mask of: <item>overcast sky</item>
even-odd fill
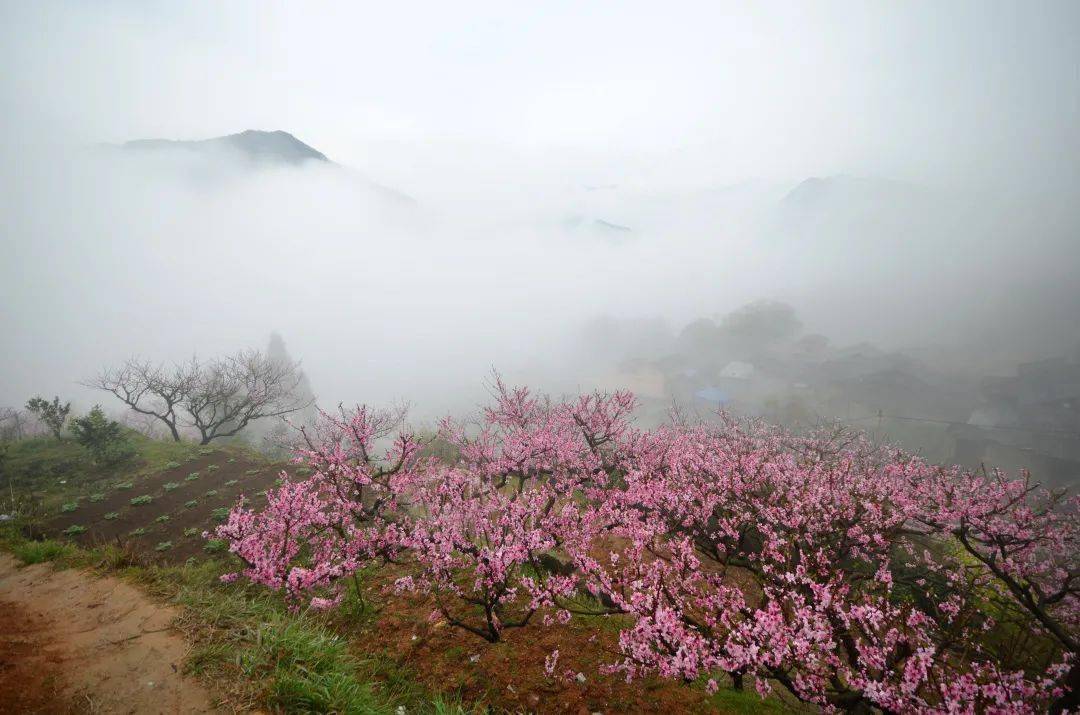
[[[251,128],[285,128],[332,157],[422,194],[465,165],[481,176],[496,176],[525,161],[539,171],[577,172],[587,177],[679,186],[721,184],[757,177],[791,179],[844,172],[943,182],[1000,179],[1000,174],[1076,177],[1080,115],[1080,2],[670,2],[553,2],[538,3],[408,2],[3,2],[0,91],[9,132],[43,131],[90,143],[144,137],[203,138]]]

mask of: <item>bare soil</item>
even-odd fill
[[[55,571],[47,563],[20,568],[13,556],[0,553],[0,713],[217,713],[211,695],[195,681],[182,675],[181,667],[190,644],[171,625],[177,613],[150,600],[136,589],[113,578],[99,578],[76,570]]]
[[[263,500],[259,493],[271,487],[282,471],[295,472],[295,465],[285,463],[265,464],[219,452],[183,463],[178,467],[136,480],[131,488],[103,487],[104,500],[97,502],[82,498],[75,511],[56,515],[45,526],[45,535],[62,539],[64,530],[76,524],[87,530],[70,539],[85,546],[124,543],[151,558],[166,563],[180,563],[193,556],[202,554],[206,541],[201,535],[203,531],[211,531],[219,523],[214,517],[215,510],[232,507],[242,494],[255,505]],[[152,499],[148,504],[132,505],[131,499],[148,495]],[[171,543],[167,550],[156,551],[157,544]],[[117,514],[115,519],[105,519],[106,514]],[[194,535],[185,536],[184,531],[196,530]],[[197,472],[199,477],[188,479],[190,475]],[[165,488],[167,484],[179,485],[169,489]],[[157,521],[162,516],[168,517],[167,521]],[[195,506],[185,506],[194,500]]]

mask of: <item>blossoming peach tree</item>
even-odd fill
[[[1030,479],[936,467],[841,430],[803,435],[730,419],[641,430],[630,424],[635,400],[627,393],[595,394],[559,403],[497,382],[494,402],[476,426],[445,421],[439,433],[460,455],[451,462],[420,458],[421,442],[406,433],[391,435],[402,417],[359,408],[323,421],[297,456],[314,470],[308,479],[284,482],[257,512],[240,502],[216,533],[245,564],[244,576],[321,609],[340,601],[343,584],[366,564],[395,560],[411,565],[412,574],[395,580],[394,590],[428,593],[435,605],[432,615],[494,643],[506,629],[570,618],[619,613],[626,625],[619,635],[620,658],[607,667],[630,679],[648,674],[740,688],[748,678],[763,695],[777,687],[826,710],[902,712],[1026,712],[1046,709],[1077,710],[1080,613],[1078,501],[1038,489]],[[374,457],[375,442],[393,439],[382,455]]]

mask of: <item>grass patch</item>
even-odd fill
[[[185,481],[192,481],[196,480],[200,478],[200,472],[196,471],[191,473],[185,477]]]
[[[132,536],[137,537],[145,535],[147,532],[146,528],[140,527],[129,532],[129,535]]]
[[[184,506],[189,509],[194,508],[198,506],[198,501],[193,499],[186,502],[185,502]]]
[[[166,513],[155,518],[155,522],[160,523],[165,523],[170,520],[170,516]]]
[[[61,513],[70,513],[76,511],[78,508],[78,502],[70,502],[62,505],[60,509]]]
[[[130,481],[125,482],[116,483],[115,487],[118,489],[127,490],[133,489],[134,483]]]
[[[15,556],[22,562],[27,565],[56,560],[61,557],[71,553],[75,548],[71,545],[63,542],[51,540],[43,541],[25,541],[14,546],[12,550]]]
[[[205,492],[205,496],[208,497],[214,497],[218,495],[218,491],[214,489],[212,489]]]
[[[163,485],[163,489],[167,492],[173,491],[181,486],[181,484],[176,482],[169,482]]]
[[[219,468],[219,466],[215,464],[211,464],[206,467],[206,471],[211,472],[217,471]]]
[[[211,515],[214,520],[220,523],[224,523],[228,518],[230,511],[230,509],[226,507],[218,507],[213,510]]]
[[[239,481],[235,479],[231,479],[233,480],[228,480],[224,482],[224,486],[229,487],[235,486],[235,485],[239,483]]]
[[[135,506],[145,505],[152,502],[152,495],[143,495],[130,499],[130,505]]]
[[[86,532],[87,528],[85,526],[74,524],[68,527],[61,532],[65,535],[70,536],[76,536]]]
[[[110,521],[115,520],[119,518],[119,512],[110,512],[103,516],[104,520]]]
[[[106,497],[106,495],[102,493],[95,493],[90,496],[89,499],[90,502],[97,503],[104,501]]]
[[[163,552],[167,551],[172,548],[172,541],[165,541],[163,542],[159,542],[155,547],[155,551],[159,552]]]
[[[170,461],[163,465],[166,470],[179,468],[181,465],[181,463],[177,461]]]
[[[184,529],[183,536],[188,537],[193,537],[198,535],[199,531],[196,527],[189,527]]]

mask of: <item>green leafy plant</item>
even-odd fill
[[[215,521],[220,522],[225,522],[228,518],[229,512],[230,514],[230,509],[226,507],[220,507],[213,510],[212,517]]]
[[[206,467],[206,470],[209,472],[217,471],[219,468],[219,466],[215,464],[211,464]]]
[[[121,482],[116,484],[115,487],[118,489],[128,490],[132,489],[134,485],[130,480],[126,482]]]
[[[199,530],[194,527],[184,528],[183,535],[186,537],[193,537],[199,534]]]
[[[166,513],[155,518],[155,522],[160,523],[164,523],[170,521],[170,516]]]
[[[73,536],[81,534],[86,532],[87,528],[84,526],[75,524],[68,527],[61,532],[68,536]]]
[[[131,499],[129,503],[133,506],[145,505],[152,502],[152,495],[143,495]]]
[[[196,471],[191,473],[186,477],[185,476],[185,481],[192,481],[196,480],[200,478],[200,472]]]
[[[72,420],[70,428],[77,442],[88,450],[97,464],[116,464],[127,460],[134,456],[136,450],[127,440],[123,429],[119,423],[106,417],[100,406],[95,406],[86,416]]]
[[[159,542],[155,547],[155,551],[159,552],[163,552],[168,550],[172,548],[172,541],[165,541],[163,542]]]
[[[104,501],[106,495],[101,493],[92,494],[89,498],[89,502],[98,503]]]
[[[228,480],[224,482],[224,486],[229,487],[233,486],[239,483],[237,479],[231,479],[233,480]]]
[[[194,508],[198,506],[198,501],[193,499],[186,502],[185,502],[184,506],[189,509]]]
[[[70,502],[62,505],[60,509],[61,513],[68,513],[76,511],[78,508],[78,502]]]
[[[226,552],[228,549],[228,544],[225,540],[211,539],[204,545],[203,550],[209,554],[214,554]]]
[[[218,491],[217,490],[211,489],[212,490],[208,490],[205,494],[206,497],[214,497],[218,495]]]
[[[139,527],[129,532],[130,535],[136,537],[145,535],[147,533],[145,528]]]
[[[170,469],[175,469],[181,466],[181,462],[170,461],[165,464],[165,469],[169,470]]]
[[[110,521],[115,520],[119,518],[119,512],[109,512],[104,515],[103,518]]]
[[[166,492],[169,492],[178,488],[182,485],[176,482],[168,482],[163,487]]]

